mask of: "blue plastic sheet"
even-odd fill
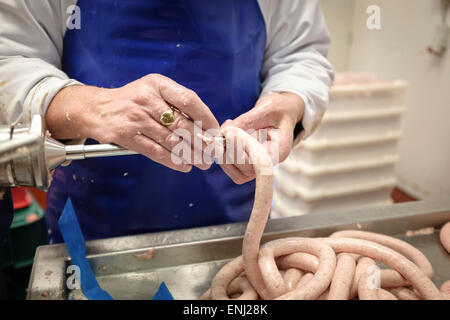
[[[59,227],[68,251],[73,265],[79,266],[80,272],[79,279],[81,288],[84,295],[90,300],[113,300],[113,298],[104,290],[100,287],[90,266],[86,258],[86,250],[85,241],[73,206],[70,197],[67,200],[62,213],[58,221]],[[152,300],[173,300],[173,297],[163,281],[154,296]]]
[[[162,282],[158,290],[153,297],[152,300],[174,300],[174,299],[164,282]]]
[[[82,233],[70,198],[68,198],[58,222],[59,227],[72,261],[72,264],[78,266],[80,270],[80,285],[84,295],[91,300],[112,300],[113,298],[104,290],[100,287],[90,266],[86,258],[86,250],[85,241]]]

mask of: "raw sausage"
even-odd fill
[[[351,255],[343,253],[338,256],[336,268],[334,274],[327,299],[330,300],[348,300],[350,294],[350,290],[352,286],[356,265],[355,259]]]
[[[400,253],[420,267],[429,278],[433,278],[434,271],[430,262],[423,253],[406,242],[389,236],[375,233],[362,231],[347,230],[333,233],[330,237],[341,237],[362,239],[378,243],[394,250]],[[381,270],[381,286],[385,288],[388,287],[396,287],[408,285],[408,283],[396,270]]]
[[[365,269],[362,273],[358,282],[358,296],[360,300],[378,300],[377,284],[370,280],[374,276],[372,271],[374,267],[376,267],[375,261],[367,257],[367,264]]]
[[[414,288],[426,299],[443,299],[443,297],[437,288],[424,272],[412,262],[392,249],[380,245],[376,243],[365,240],[346,238],[326,238],[322,241],[332,246],[336,253],[345,252],[355,253],[363,255],[379,261],[395,269],[405,278],[410,281]]]
[[[260,252],[259,259],[259,266],[270,297],[280,299],[315,299],[321,295],[328,287],[332,278],[336,263],[336,257],[332,248],[321,241],[310,238],[286,238],[269,242],[263,245]],[[300,251],[315,255],[319,260],[319,266],[312,280],[308,281],[305,285],[289,292],[283,282],[275,262],[276,257]]]
[[[236,141],[235,139],[242,141],[245,151],[249,156],[252,162],[256,176],[256,182],[254,202],[249,222],[244,236],[242,252],[244,267],[246,275],[249,281],[258,293],[264,299],[268,299],[270,296],[264,283],[258,264],[259,245],[269,214],[271,206],[273,194],[273,166],[271,158],[265,147],[243,130],[235,127],[226,127],[224,133],[226,140]]]
[[[255,199],[250,219],[244,237],[242,255],[227,263],[214,277],[210,289],[203,294],[203,299],[259,299],[353,299],[357,293],[360,299],[442,299],[447,287],[443,285],[443,294],[432,282],[433,270],[429,261],[420,251],[403,241],[391,237],[363,231],[342,231],[332,234],[330,238],[303,238],[295,237],[276,240],[266,243],[260,248],[260,242],[268,217],[271,205],[273,192],[273,165],[267,150],[255,139],[239,128],[227,127],[224,133],[227,140],[236,138],[241,141],[254,166],[256,177]],[[446,231],[447,224],[441,232],[442,243],[450,239],[450,232]],[[394,269],[382,270],[377,269],[375,259]],[[405,285],[412,285],[413,290],[407,289]],[[384,288],[392,287],[388,290],[381,288],[380,283]]]
[[[450,255],[450,222],[447,222],[443,227],[440,232],[440,240],[443,246],[447,251]]]

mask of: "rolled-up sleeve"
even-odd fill
[[[47,1],[23,0],[0,0],[0,123],[13,125],[19,122],[29,122],[33,114],[40,114],[45,115],[48,106],[53,98],[63,87],[80,83],[69,78],[61,69],[61,62],[63,50],[63,38],[65,30],[66,11],[70,1],[51,0]]]
[[[333,68],[326,58],[330,44],[330,40],[326,23],[317,0],[300,1],[296,0],[285,0],[281,1],[259,0],[260,7],[266,23],[267,37],[266,50],[262,70],[262,94],[277,92],[291,92],[297,94],[303,99],[305,106],[304,114],[301,123],[303,129],[296,138],[295,144],[311,135],[319,124],[327,108],[329,97],[329,92],[334,76]]]

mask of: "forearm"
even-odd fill
[[[258,0],[263,4],[262,8],[267,24],[267,46],[262,69],[262,94],[278,92],[292,92],[301,97],[304,103],[304,110],[301,122],[303,130],[296,140],[298,142],[312,134],[320,121],[327,107],[329,91],[333,78],[333,69],[326,57],[330,42],[324,18],[320,11],[318,1],[298,1],[292,0],[280,1],[276,6],[270,4],[269,0]]]

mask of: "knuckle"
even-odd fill
[[[172,129],[181,128],[179,129],[185,128],[185,119],[183,119],[183,116],[179,114],[176,114],[175,118],[174,116],[174,122],[168,127],[171,129]]]
[[[281,113],[280,110],[282,109],[278,108],[274,108],[273,105],[269,104],[265,105],[261,108],[261,111],[269,117],[276,117]]]
[[[183,95],[183,104],[187,106],[189,106],[195,104],[198,99],[198,95],[192,90],[191,89],[187,89],[185,93]]]
[[[158,155],[160,154],[161,150],[161,149],[158,144],[154,143],[148,145],[142,146],[143,150],[145,150],[145,154],[150,158],[155,161],[159,160],[158,159]]]
[[[161,143],[170,148],[170,150],[175,147],[179,142],[180,144],[180,138],[176,135],[177,134],[171,133],[163,137],[160,138],[161,142]]]
[[[152,82],[153,81],[157,80],[159,77],[159,75],[155,73],[151,73],[147,75],[143,78],[145,79]]]
[[[231,177],[234,183],[239,184],[237,185],[241,185],[247,182],[248,180],[248,178],[244,177],[244,176],[240,174],[232,177]]]

